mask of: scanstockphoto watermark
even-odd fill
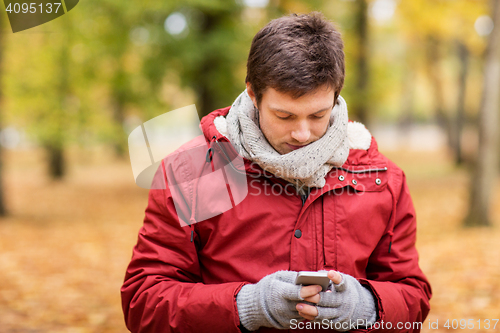
[[[309,188],[304,185],[298,186],[298,187],[291,183],[284,184],[276,183],[263,182],[262,179],[253,179],[249,181],[249,187],[254,191],[249,191],[249,195],[254,196],[258,196],[262,195],[267,196],[277,196],[286,195],[291,196],[300,194],[302,190],[308,190],[310,195],[314,195],[318,192],[327,192],[334,190],[336,195],[340,195],[345,193],[350,196],[360,196],[364,194],[365,185],[360,184],[356,190],[352,189],[349,185],[345,186],[340,184],[332,184],[334,185],[327,184],[321,188],[315,187]]]
[[[300,321],[296,319],[292,319],[290,322],[290,329],[332,329],[342,331],[361,329],[376,329],[389,330],[393,329],[404,330],[422,330],[422,322],[400,322],[394,323],[390,322],[380,321],[374,323],[370,323],[365,320],[360,319],[355,321],[348,321],[340,322],[332,320],[324,319],[320,321]]]
[[[428,328],[431,330],[446,329],[451,330],[455,330],[459,329],[464,330],[495,330],[500,320],[498,319],[481,319],[463,318],[461,319],[451,319],[441,320],[443,319],[430,320],[428,323]]]
[[[321,166],[310,166],[305,165],[299,166],[292,170],[287,170],[283,167],[278,166],[268,167],[262,165],[257,162],[252,161],[251,165],[253,165],[254,175],[249,175],[255,178],[262,177],[260,176],[269,177],[275,175],[280,175],[284,178],[295,179],[301,179],[308,178],[318,170]],[[353,179],[378,178],[383,173],[387,171],[387,166],[367,166],[362,165],[351,168],[338,167],[332,166],[331,170],[326,174],[326,178],[335,178],[341,180],[348,180],[349,177]]]
[[[326,193],[324,192],[334,191],[337,195],[346,193],[351,196],[358,196],[363,195],[369,186],[374,186],[382,189],[386,182],[381,179],[387,179],[381,175],[387,171],[387,167],[368,167],[360,166],[355,170],[351,170],[334,166],[325,178],[325,185],[322,187],[313,187],[309,188],[304,184],[299,182],[295,183],[272,182],[266,182],[262,180],[266,178],[269,179],[281,175],[280,170],[276,168],[273,173],[266,168],[261,168],[260,164],[254,161],[250,163],[250,167],[253,171],[248,173],[249,183],[249,187],[254,191],[249,191],[249,195],[258,196],[262,195],[266,196],[295,195],[308,191],[310,195],[314,195],[318,192]],[[309,174],[313,172],[305,172],[305,174]]]

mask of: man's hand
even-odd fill
[[[296,308],[301,316],[306,319],[320,321],[324,319],[332,320],[334,322],[344,323],[355,322],[359,319],[373,324],[376,320],[376,309],[375,300],[370,291],[365,288],[352,276],[331,270],[327,274],[333,284],[331,290],[314,295],[310,297],[304,298],[305,301],[317,304],[317,306],[301,303],[297,304]]]
[[[255,330],[262,326],[267,327],[274,327],[280,329],[290,328],[292,319],[302,319],[296,308],[298,302],[317,296],[321,290],[321,286],[315,285],[301,287],[294,284],[298,272],[286,271],[278,271],[263,278],[256,284],[251,284],[243,286],[236,298],[239,316],[241,324],[247,329],[251,331]]]

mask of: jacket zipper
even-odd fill
[[[301,195],[302,205],[303,206],[304,206],[307,199],[310,193],[310,191],[308,187],[307,190],[306,194]]]

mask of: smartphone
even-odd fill
[[[295,281],[296,286],[297,285],[318,285],[322,286],[322,290],[323,292],[327,290],[329,285],[331,281],[328,277],[327,274],[328,272],[303,271],[300,272],[299,272]]]

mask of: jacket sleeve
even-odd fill
[[[367,279],[360,279],[360,282],[371,289],[377,299],[379,326],[374,327],[389,331],[392,326],[392,331],[418,332],[430,309],[429,301],[431,296],[431,286],[418,265],[418,254],[415,246],[416,236],[416,215],[407,185],[404,173],[400,170],[390,182],[394,201],[392,215],[388,230],[381,239],[377,247],[370,257],[367,269]]]
[[[149,199],[145,214],[144,224],[139,233],[137,244],[134,248],[131,261],[127,269],[124,283],[121,289],[122,303],[126,324],[130,332],[241,332],[238,328],[239,322],[235,298],[244,283],[234,282],[208,285],[203,283],[201,275],[196,246],[197,240],[191,241],[191,226],[180,226],[172,197],[167,185],[165,189],[150,189]]]

